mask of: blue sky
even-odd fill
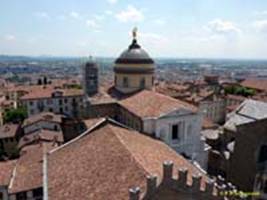
[[[129,44],[131,40],[131,31],[136,25],[138,29],[138,40],[142,47],[155,57],[237,58],[260,58],[267,59],[267,0],[261,0],[137,0],[133,1],[125,0],[26,0],[0,0],[0,54],[23,55],[84,56],[90,55],[97,56],[118,56]]]

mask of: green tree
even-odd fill
[[[26,108],[22,107],[20,107],[16,109],[11,109],[4,113],[4,121],[5,123],[10,122],[16,123],[21,122],[26,118],[27,118],[27,112]]]
[[[69,86],[69,88],[74,89],[82,89],[82,86],[78,84],[73,84]]]
[[[230,87],[226,87],[225,90],[225,94],[229,94],[240,95],[246,97],[255,95],[255,90],[246,88],[241,86],[228,86]]]

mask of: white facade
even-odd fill
[[[61,131],[61,127],[59,123],[50,121],[40,121],[36,122],[32,124],[24,126],[23,129],[25,134],[28,134],[41,129],[46,129],[55,131],[59,131],[59,132]]]
[[[50,112],[64,114],[71,117],[76,116],[80,116],[81,114],[84,110],[84,97],[82,96],[73,96],[69,97],[63,96],[57,96],[55,97],[47,98],[31,99],[23,100],[23,104],[26,106],[27,110],[28,116],[30,116],[43,112]]]
[[[200,165],[204,168],[206,168],[206,164],[205,161],[207,156],[204,150],[204,143],[201,139],[200,131],[201,133],[202,115],[199,113],[194,113],[190,111],[183,109],[179,109],[177,110],[162,116],[158,118],[148,118],[143,120],[143,130],[145,133],[154,134],[155,136],[163,141],[171,147],[177,152],[191,158],[192,159],[198,161]],[[173,129],[177,129],[175,132],[177,132],[176,135]]]

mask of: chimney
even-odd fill
[[[132,187],[134,188],[130,188],[129,191],[129,200],[139,200],[140,194],[140,188],[138,187]]]
[[[192,176],[192,191],[195,192],[200,192],[201,181],[202,177],[201,174],[196,174]]]
[[[164,161],[163,166],[163,182],[168,182],[172,180],[173,164],[173,162],[171,161]]]
[[[147,190],[146,194],[149,198],[150,197],[155,193],[157,185],[157,176],[153,175],[149,175],[148,177],[147,175]]]
[[[187,181],[188,169],[186,168],[180,168],[178,171],[178,186],[181,187],[186,187],[187,185]]]

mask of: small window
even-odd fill
[[[64,100],[65,105],[67,102],[68,104],[68,99],[66,97]]]
[[[145,78],[143,78],[145,77],[141,78],[140,83],[140,88],[144,89],[145,87]]]
[[[52,104],[53,103],[52,99],[48,99],[46,100],[48,105]]]
[[[26,192],[21,192],[16,194],[16,199],[19,200],[27,200],[27,196]]]
[[[129,84],[128,77],[124,77],[123,80],[123,87],[129,87]]]
[[[267,181],[264,182],[263,192],[266,194],[267,194]]]
[[[63,113],[63,109],[64,108],[60,107],[60,111],[58,111],[62,114]]]
[[[49,108],[49,112],[53,112],[53,108]]]
[[[59,105],[62,105],[63,101],[62,103],[62,99],[59,99]]]
[[[262,145],[264,146],[261,146],[259,154],[258,162],[261,162],[259,163],[267,161],[267,145]]]
[[[33,106],[34,102],[32,101],[29,102],[30,106]]]
[[[179,135],[178,131],[179,133],[179,126],[177,125],[173,125],[172,128],[172,140],[178,140],[179,138],[178,133]]]
[[[117,85],[117,76],[115,76],[115,85]]]
[[[33,192],[33,197],[42,197],[43,195],[43,189],[41,188],[37,188],[39,189],[34,189]]]

